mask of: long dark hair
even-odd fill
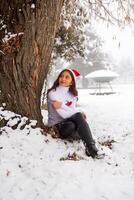
[[[78,92],[76,88],[76,84],[75,79],[71,71],[67,69],[63,69],[65,70],[61,71],[54,83],[52,87],[49,89],[48,88],[47,95],[51,90],[55,89],[56,91],[56,89],[59,85],[59,79],[63,72],[67,71],[70,75],[72,79],[72,85],[69,87],[69,91],[72,95],[77,96],[78,96]]]

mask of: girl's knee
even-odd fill
[[[85,120],[81,112],[77,112],[79,113],[74,114],[72,117],[78,120]]]

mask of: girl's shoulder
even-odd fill
[[[69,93],[70,98],[75,101],[78,101],[78,96],[74,96],[73,94]]]
[[[55,89],[51,89],[47,94],[48,94],[48,96],[54,93],[55,93],[56,90]]]
[[[47,95],[48,98],[52,99],[56,97],[57,97],[58,93],[57,95],[57,90],[55,89],[53,89],[49,91]]]
[[[48,93],[48,94],[52,93],[56,91],[56,89],[51,89]]]

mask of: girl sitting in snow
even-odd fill
[[[78,136],[82,139],[84,144],[86,148],[86,154],[90,157],[95,158],[99,157],[98,152],[98,150],[95,145],[88,123],[87,123],[85,114],[79,110],[76,106],[76,105],[78,98],[78,91],[77,93],[75,78],[80,75],[78,71],[73,69],[64,69],[59,75],[53,85],[48,91],[47,95],[48,107],[48,126],[51,127],[55,128],[58,130],[60,137],[66,139],[74,136],[77,131]]]

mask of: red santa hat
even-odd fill
[[[69,69],[68,67],[67,71],[68,70],[73,74],[75,81],[76,79],[76,77],[80,76],[80,72],[79,74],[78,70],[74,69]]]

